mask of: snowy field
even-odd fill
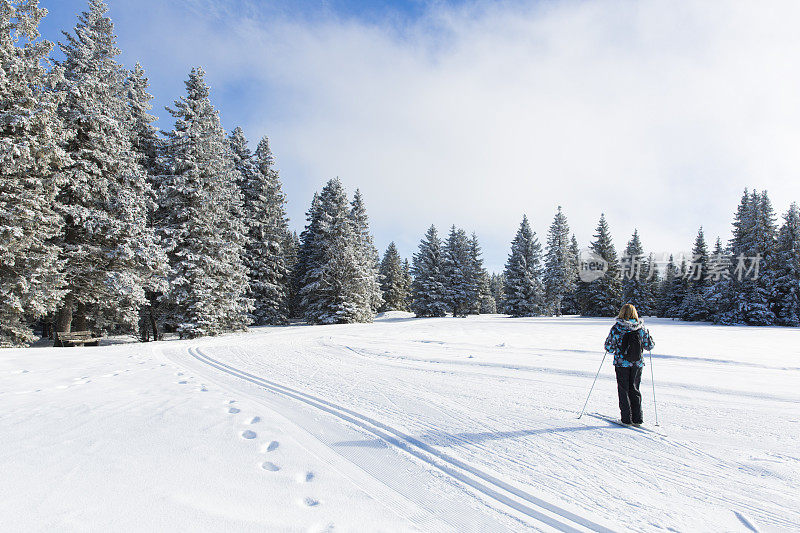
[[[373,324],[256,328],[248,333],[209,339],[83,348],[39,348],[0,351],[0,517],[3,531],[517,531],[534,530],[597,531],[797,531],[800,527],[800,420],[800,332],[794,329],[718,327],[658,320],[646,321],[657,344],[653,354],[660,427],[654,425],[650,367],[645,368],[643,384],[646,431],[619,427],[595,415],[576,419],[600,362],[610,320],[571,318],[511,319],[499,316],[420,320],[394,312]],[[607,357],[587,411],[618,417],[613,367]]]

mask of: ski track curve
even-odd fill
[[[548,502],[496,477],[492,474],[443,452],[393,427],[353,410],[318,397],[250,373],[211,357],[198,347],[191,347],[188,353],[201,363],[235,377],[311,406],[363,430],[445,474],[458,483],[467,486],[532,522],[532,526],[550,528],[560,531],[573,532],[591,531],[609,533],[615,531],[609,527]]]
[[[449,365],[477,370],[484,369],[509,370],[539,374],[555,374],[574,377],[593,377],[595,372],[511,363],[482,362],[429,357],[411,357],[400,355],[393,355],[377,354],[363,348],[356,349],[341,343],[334,343],[330,337],[326,346],[333,347],[345,348],[362,357],[376,359],[392,359],[400,363],[409,363],[422,365],[445,366]],[[763,392],[758,393],[706,386],[699,386],[661,380],[660,385],[690,392],[710,393],[735,397],[745,397],[757,400],[764,400],[784,402],[792,404],[800,403],[797,399]],[[764,365],[749,365],[754,368],[777,368]],[[779,369],[794,371],[798,369],[792,367]],[[601,376],[600,379],[611,380],[609,376]],[[562,350],[539,350],[543,352]],[[669,356],[665,358],[678,358],[678,356]],[[654,359],[657,355],[653,354]]]

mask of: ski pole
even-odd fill
[[[594,386],[601,370],[606,356],[608,351],[606,351],[601,362],[601,364],[598,370],[591,387],[585,403],[578,418],[579,420],[584,413],[585,409],[587,405],[592,392]]]
[[[655,417],[655,426],[659,426],[657,414],[657,406],[655,393],[654,376],[653,372],[652,353],[649,349],[648,351],[650,360],[651,374],[651,381],[653,393],[653,397]]]

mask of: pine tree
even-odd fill
[[[643,266],[644,288],[649,306],[646,310],[646,314],[657,316],[659,311],[658,301],[660,289],[661,274],[658,267],[658,263],[653,253],[650,253]]]
[[[771,295],[772,307],[778,324],[786,326],[800,326],[800,212],[796,203],[792,203],[788,211],[784,216],[784,222],[779,231],[775,252],[773,256],[774,265],[774,287]]]
[[[361,315],[356,319],[360,322],[371,322],[375,314],[383,303],[379,277],[380,258],[372,237],[369,226],[369,222],[364,201],[359,189],[356,189],[351,205],[350,218],[353,225],[355,244],[359,262],[360,295],[364,303],[359,307],[363,310]]]
[[[25,345],[35,339],[28,319],[41,317],[53,311],[63,295],[58,259],[59,250],[53,241],[61,232],[62,219],[53,207],[61,170],[69,162],[60,145],[64,134],[61,122],[56,112],[60,94],[53,89],[63,81],[61,69],[57,67],[47,72],[45,67],[53,44],[39,38],[38,26],[47,12],[34,1],[7,1],[0,4],[0,123],[4,124],[0,132],[0,347]]]
[[[329,181],[319,194],[315,195],[308,213],[308,224],[301,236],[301,244],[298,263],[300,307],[307,322],[319,324],[346,323],[372,321],[374,303],[373,282],[377,277],[372,261],[365,262],[365,241],[363,235],[358,231],[359,225],[356,220],[363,215],[357,215],[358,204],[350,205],[339,178]]]
[[[776,272],[772,269],[776,265],[775,254],[778,233],[775,212],[765,190],[759,194],[753,191],[752,201],[754,205],[753,246],[750,252],[750,258],[759,258],[760,262],[758,275],[744,276],[749,298],[749,305],[745,317],[748,324],[753,325],[776,325],[776,317],[772,309],[772,296],[775,290]]]
[[[167,173],[159,177],[160,209],[163,219],[161,228],[171,267],[169,292],[166,298],[172,327],[183,337],[194,337],[246,329],[253,301],[247,297],[248,279],[243,259],[246,230],[242,217],[242,198],[237,186],[237,176],[229,143],[221,126],[218,113],[211,103],[203,69],[194,68],[186,82],[187,95],[175,101],[175,109],[168,109],[177,121],[167,140],[163,166]]]
[[[708,249],[704,235],[703,229],[701,226],[696,237],[692,252],[692,261],[694,265],[693,270],[691,284],[693,289],[703,289],[708,286],[708,266],[709,258]]]
[[[644,259],[644,250],[637,230],[635,229],[633,234],[625,249],[623,260],[622,282],[623,302],[633,304],[637,309],[640,316],[652,315],[654,304],[650,290],[650,263]]]
[[[442,317],[446,315],[449,306],[447,290],[443,270],[442,244],[435,226],[431,226],[420,243],[418,253],[414,255],[411,272],[414,278],[412,284],[412,309],[418,317]]]
[[[383,298],[383,304],[380,310],[385,311],[396,310],[407,311],[408,293],[408,287],[403,264],[394,242],[391,242],[388,246],[380,265],[380,281]]]
[[[488,273],[483,265],[482,252],[477,235],[473,233],[469,242],[469,274],[471,291],[470,294],[470,314],[492,314],[496,313],[496,303],[491,293],[490,278]]]
[[[306,213],[306,225],[299,237],[299,243],[296,260],[292,269],[291,286],[291,291],[293,295],[292,304],[294,318],[305,318],[305,297],[301,292],[307,277],[313,266],[321,263],[323,259],[320,255],[321,247],[317,244],[321,221],[319,193],[315,193],[313,197],[309,208]]]
[[[233,167],[236,172],[236,180],[237,184],[242,191],[243,198],[243,202],[246,202],[245,195],[250,192],[255,198],[259,196],[260,190],[248,190],[255,185],[258,172],[253,154],[248,145],[248,142],[241,127],[236,126],[229,136],[228,141],[230,145],[231,155]],[[266,164],[268,169],[272,166],[272,161],[270,156],[270,160]]]
[[[144,168],[151,186],[156,183],[155,177],[161,174],[158,164],[159,158],[164,145],[158,135],[158,131],[153,124],[158,118],[150,114],[153,97],[149,92],[149,81],[141,64],[137,62],[133,70],[129,72],[124,82],[125,95],[131,119],[130,128],[130,138],[131,146],[138,156],[139,162]]]
[[[728,286],[727,281],[730,276],[730,260],[727,251],[723,245],[721,239],[717,237],[714,250],[709,257],[708,268],[708,282],[704,297],[708,310],[707,319],[717,322],[719,322],[718,315],[726,308],[728,295],[727,290]]]
[[[774,291],[775,274],[770,270],[777,234],[774,211],[766,193],[745,190],[734,218],[733,227],[733,235],[728,247],[731,261],[730,276],[713,289],[718,300],[723,306],[718,308],[713,317],[714,321],[725,324],[771,325],[775,323],[776,318],[771,308],[770,296]],[[759,266],[760,270],[756,273],[755,266]]]
[[[604,215],[602,213],[595,234],[595,240],[591,245],[591,250],[604,259],[607,265],[607,269],[603,276],[593,281],[580,283],[580,296],[581,314],[589,316],[615,316],[622,304],[622,289],[618,259],[611,239],[609,227]]]
[[[153,123],[157,118],[151,114],[153,97],[149,92],[149,81],[141,64],[136,63],[135,67],[127,76],[124,83],[124,92],[130,115],[130,143],[138,162],[144,170],[146,180],[151,190],[148,226],[158,235],[156,212],[154,207],[158,202],[158,176],[163,173],[159,165],[159,160],[163,151],[163,143]],[[167,289],[167,269],[166,258],[162,257],[152,275],[147,279],[144,287],[147,303],[140,308],[139,325],[139,333],[143,341],[159,340],[163,337],[160,326],[161,314],[159,299]]]
[[[573,258],[570,238],[569,225],[560,205],[548,232],[545,260],[545,268],[543,277],[547,306],[549,312],[558,316],[562,315],[563,299],[575,290],[577,273],[576,268],[577,253]]]
[[[319,194],[315,195],[308,213],[309,222],[305,230],[301,235],[300,262],[304,271],[300,283],[299,293],[304,316],[309,323],[344,323],[353,321],[356,304],[351,298],[354,292],[352,285],[359,267],[355,249],[355,238],[349,216],[350,211],[347,198],[340,181],[336,178],[329,181]]]
[[[405,295],[404,306],[404,310],[409,311],[411,310],[412,302],[412,288],[413,278],[411,272],[411,267],[408,259],[403,259],[403,266],[402,291]]]
[[[163,264],[164,258],[148,220],[154,206],[145,171],[138,161],[131,142],[133,118],[124,93],[124,71],[116,59],[120,52],[116,47],[112,21],[105,15],[108,9],[103,0],[89,0],[89,11],[81,14],[73,36],[65,33],[67,43],[61,44],[65,82],[59,86],[65,98],[58,111],[66,127],[74,133],[64,146],[74,163],[67,169],[57,205],[66,220],[60,242],[68,292],[63,301],[55,326],[58,331],[83,330],[91,326],[102,330],[133,330],[138,324],[140,306],[146,303],[145,292],[148,282]]]
[[[453,316],[466,316],[472,309],[472,302],[475,301],[476,288],[473,284],[469,243],[466,232],[462,229],[452,226],[447,240],[444,245],[442,256],[442,271],[444,275],[447,298]]]
[[[673,292],[675,278],[679,275],[674,259],[674,255],[670,255],[669,260],[665,268],[664,273],[659,283],[659,291],[656,303],[657,315],[660,317],[670,317],[669,313],[675,299]]]
[[[708,250],[703,231],[701,227],[695,240],[692,252],[691,265],[689,269],[687,283],[687,294],[681,305],[680,316],[683,320],[703,321],[708,319],[710,312],[706,299],[706,295],[708,290],[709,258]]]
[[[248,296],[255,302],[250,318],[255,325],[286,324],[289,315],[287,290],[289,273],[284,255],[284,248],[288,227],[284,205],[285,201],[277,171],[273,168],[274,160],[266,137],[261,139],[254,155],[250,152],[242,129],[236,127],[230,137],[230,142],[234,165],[243,199],[243,217],[247,233],[244,249],[244,263],[248,273]]]
[[[723,279],[715,287],[716,299],[721,305],[716,310],[712,318],[716,322],[724,324],[743,324],[745,320],[745,313],[748,306],[747,299],[742,281],[731,275],[727,279]],[[751,236],[752,232],[752,223],[754,216],[750,193],[746,188],[734,216],[732,237],[729,242],[727,251],[732,259],[740,255],[744,258],[752,248]]]
[[[479,281],[479,287],[480,301],[479,314],[493,314],[497,313],[497,306],[495,298],[492,294],[491,283],[491,279],[487,271],[485,269],[480,272]]]
[[[511,245],[511,251],[505,267],[504,304],[505,312],[515,317],[543,315],[546,310],[542,277],[542,256],[541,247],[535,234],[531,229],[527,216],[524,216],[519,229]]]
[[[569,292],[565,293],[562,302],[561,307],[562,314],[580,314],[580,307],[578,299],[578,291],[580,279],[579,276],[579,248],[577,240],[573,233],[569,247],[571,262],[571,268],[572,288]]]
[[[505,283],[504,274],[491,273],[490,282],[490,290],[496,306],[496,313],[505,313],[504,300],[504,287]]]
[[[301,318],[296,281],[297,277],[296,272],[299,258],[300,240],[296,231],[288,232],[284,237],[282,248],[288,274],[287,277],[287,292],[288,316],[291,318]]]
[[[681,314],[683,309],[683,303],[689,292],[689,286],[688,279],[690,275],[687,263],[686,258],[682,255],[680,266],[676,268],[675,274],[672,278],[669,292],[671,297],[667,307],[666,316],[672,318],[681,318]]]

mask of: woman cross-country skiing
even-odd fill
[[[625,304],[621,309],[615,324],[613,325],[605,342],[605,350],[614,355],[614,363],[618,388],[619,404],[622,423],[638,426],[643,423],[643,416],[641,404],[641,394],[639,390],[643,368],[645,364],[642,355],[644,350],[651,350],[654,346],[654,341],[638,316],[636,308],[631,304]]]

